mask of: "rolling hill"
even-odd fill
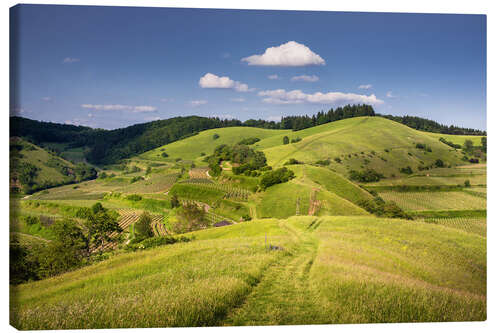
[[[10,139],[10,159],[13,166],[10,170],[10,187],[14,189],[18,189],[27,193],[36,190],[93,178],[96,176],[96,171],[92,168],[83,164],[76,165],[58,156],[20,138],[14,137]]]

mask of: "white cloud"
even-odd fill
[[[318,92],[311,94],[304,93],[300,90],[285,91],[284,89],[279,89],[275,90],[260,91],[258,95],[266,98],[261,100],[266,103],[275,104],[297,104],[306,103],[329,104],[338,104],[336,105],[351,103],[362,103],[374,105],[383,103],[383,101],[379,99],[373,94],[369,95],[370,96],[351,93],[333,92],[321,93],[323,92]]]
[[[295,82],[297,81],[314,82],[318,81],[319,79],[319,77],[315,75],[310,76],[308,75],[301,75],[299,76],[295,76],[291,78],[291,81]]]
[[[19,116],[21,115],[31,113],[29,112],[23,108],[17,107],[17,108],[15,107],[10,109],[10,116]]]
[[[390,98],[394,98],[395,97],[392,93],[392,91],[388,91],[386,94],[386,97]]]
[[[245,100],[245,98],[233,98],[229,100],[232,100],[230,101],[237,102],[244,102]]]
[[[277,80],[279,78],[277,74],[274,74],[267,76],[269,80]]]
[[[193,107],[196,107],[209,103],[205,100],[191,100],[193,101],[189,101],[189,105]]]
[[[203,77],[200,78],[199,82],[199,86],[203,88],[214,88],[229,89],[233,89],[239,92],[246,92],[254,90],[249,88],[248,85],[237,81],[235,81],[226,76],[220,77],[214,74],[210,73],[206,73]]]
[[[103,105],[99,104],[82,104],[81,107],[87,109],[91,109],[101,111],[131,111],[137,113],[148,112],[152,112],[157,111],[157,108],[153,106],[146,106],[148,105],[140,106],[136,106],[116,104],[107,104]]]
[[[222,58],[226,59],[231,57],[231,54],[227,52],[226,52],[222,54]]]
[[[320,65],[325,65],[325,61],[317,54],[312,51],[305,45],[292,41],[286,43],[279,46],[267,48],[263,54],[259,55],[254,55],[240,59],[249,65],[262,66],[297,66]]]
[[[91,118],[93,117],[93,114],[92,113],[88,113],[88,117]]]
[[[52,98],[50,97],[42,97],[42,100],[47,102],[52,101]]]
[[[358,89],[371,89],[373,86],[370,84],[366,84],[358,86]]]
[[[63,59],[63,63],[73,63],[78,62],[81,60],[77,58],[75,58],[67,57]]]
[[[283,117],[279,116],[270,116],[265,119],[268,121],[273,121],[277,122],[281,121],[281,118]]]
[[[165,103],[167,102],[171,102],[175,100],[172,98],[161,98],[160,101]]]

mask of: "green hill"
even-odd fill
[[[286,220],[262,220],[196,232],[194,241],[165,246],[136,253],[119,254],[106,261],[52,278],[11,288],[11,324],[19,329],[60,329],[139,327],[350,323],[455,321],[486,320],[486,238],[443,226],[403,220],[366,217],[294,217]],[[277,246],[277,250],[269,250],[266,245]]]
[[[371,168],[388,176],[392,174],[399,175],[399,169],[410,165],[415,170],[420,166],[432,165],[438,158],[448,164],[455,165],[464,163],[461,159],[462,155],[441,142],[436,138],[403,125],[380,117],[362,117],[344,120],[296,132],[293,135],[303,138],[300,142],[286,145],[278,145],[263,150],[272,166],[284,164],[291,157],[303,162],[312,163],[317,161],[329,159],[332,163],[335,171],[347,174],[349,170],[357,170]],[[423,144],[430,148],[432,152],[416,148],[417,143]],[[337,157],[340,162],[334,162]]]
[[[161,161],[172,161],[178,158],[185,160],[203,160],[202,153],[206,155],[211,155],[216,147],[223,144],[229,145],[233,145],[246,138],[254,138],[265,139],[290,134],[291,130],[275,130],[247,127],[229,127],[225,128],[220,128],[203,131],[196,135],[158,148],[139,155],[139,158]],[[162,153],[168,154],[168,157],[162,157]],[[218,136],[216,139],[214,135]]]
[[[22,139],[14,137],[10,139],[10,158],[12,166],[10,170],[10,184],[11,188],[16,188],[27,193],[30,193],[36,190],[88,179],[95,178],[97,172],[92,168],[82,164],[76,165],[60,157],[41,148]]]

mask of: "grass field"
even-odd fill
[[[459,191],[453,192],[383,192],[379,194],[385,201],[393,201],[404,210],[414,211],[423,210],[447,210],[486,209],[486,199]]]
[[[44,329],[237,325],[441,321],[486,320],[486,242],[484,237],[443,226],[427,223],[360,217],[293,217],[286,220],[262,220],[195,232],[196,240],[188,243],[176,244],[136,253],[122,254],[100,263],[56,277],[11,288],[11,324],[20,329]],[[264,247],[265,243],[280,246],[282,250],[270,251]]]

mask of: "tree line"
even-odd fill
[[[90,148],[86,155],[86,159],[91,163],[99,165],[115,163],[120,160],[196,134],[201,131],[209,129],[239,126],[255,127],[270,129],[291,129],[296,131],[331,122],[349,118],[364,116],[381,116],[401,123],[416,129],[445,134],[478,135],[486,135],[486,131],[442,125],[434,121],[418,117],[408,116],[401,117],[397,116],[376,114],[372,106],[364,104],[348,105],[326,111],[320,111],[311,116],[307,115],[285,116],[279,121],[272,121],[251,119],[244,121],[233,119],[222,119],[215,117],[208,118],[196,116],[178,117],[139,124],[113,130],[95,129],[83,126],[65,125],[48,122],[43,122],[15,116],[10,118],[10,124],[11,136],[20,136],[35,144],[46,142],[65,143],[67,148],[86,147]]]

